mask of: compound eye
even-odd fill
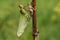
[[[23,5],[21,4],[18,6],[21,8],[23,8]]]

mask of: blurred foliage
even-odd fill
[[[32,22],[30,22],[30,23],[27,27],[23,35],[19,38],[18,38],[16,34],[18,26],[19,20],[20,15],[18,6],[20,2],[21,3],[25,5],[29,2],[31,1],[29,0],[0,0],[0,40],[32,40],[33,39],[32,36]],[[37,19],[37,26],[39,30],[40,34],[39,32],[39,40],[60,40],[60,0],[37,0],[37,4],[36,2],[37,6],[37,13],[36,11]]]

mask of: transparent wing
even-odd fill
[[[27,27],[28,23],[26,16],[22,15],[20,16],[19,25],[17,33],[18,38],[19,37],[23,34],[26,27]]]

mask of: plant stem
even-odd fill
[[[38,31],[36,25],[36,0],[32,0],[32,5],[34,9],[33,10],[32,23],[33,21],[33,40],[39,40],[37,39],[38,33]]]

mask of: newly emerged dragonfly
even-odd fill
[[[31,10],[33,11],[33,9],[30,9],[29,6],[32,7],[29,3],[28,7],[27,5],[27,9],[21,4],[19,5],[21,16],[20,17],[18,30],[17,31],[17,36],[20,37],[23,33],[25,29],[29,23],[31,15],[30,13],[32,13]],[[27,10],[28,9],[28,12]]]

